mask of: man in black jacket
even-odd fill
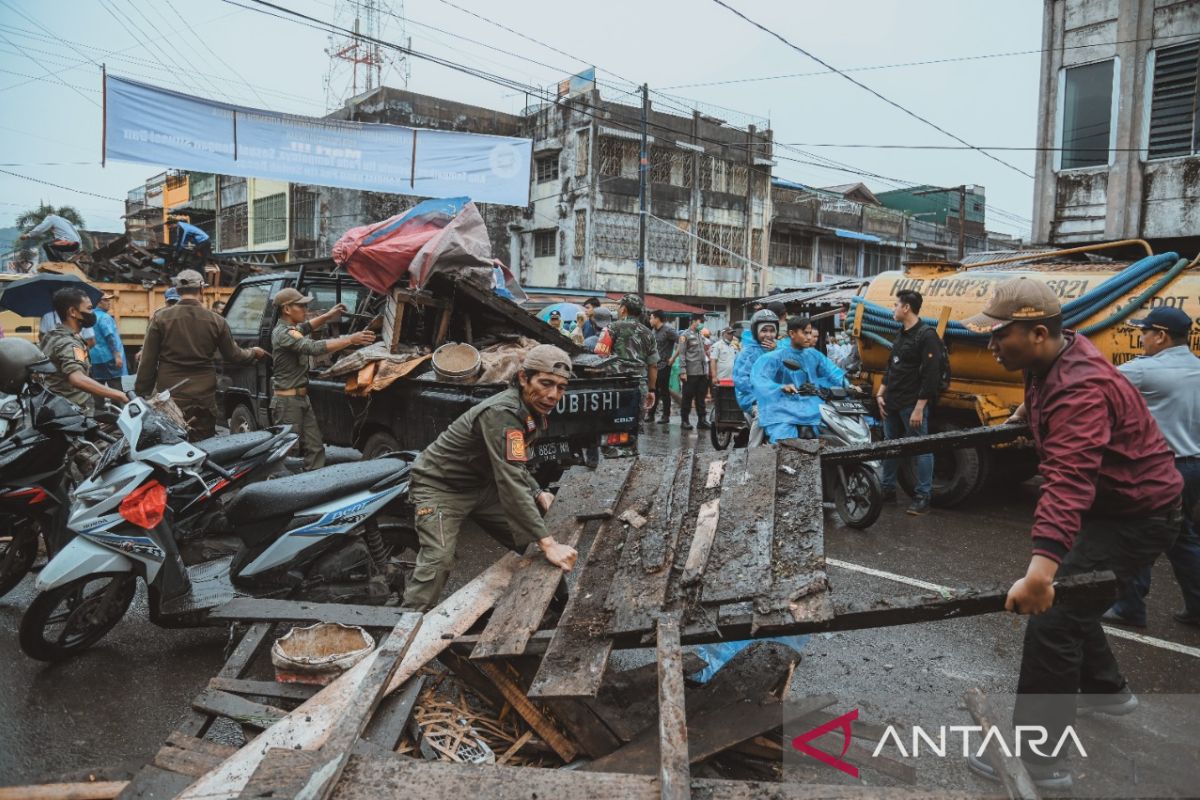
[[[902,290],[896,294],[893,316],[903,327],[894,341],[885,375],[876,396],[882,416],[885,438],[890,439],[928,434],[929,405],[937,398],[941,368],[941,347],[936,331],[923,323],[918,315],[922,305],[921,293],[910,290]],[[914,496],[907,512],[910,516],[928,513],[932,484],[934,458],[931,453],[911,456],[916,476]],[[885,500],[894,500],[896,495],[896,476],[900,464],[899,459],[885,459],[882,482]]]

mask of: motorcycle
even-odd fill
[[[235,550],[188,565],[180,555],[175,521],[237,476],[222,463],[221,443],[237,436],[189,444],[181,428],[141,399],[132,399],[117,419],[129,457],[104,456],[92,476],[78,487],[67,524],[74,537],[42,570],[35,585],[39,593],[21,620],[20,643],[25,653],[38,660],[55,661],[67,658],[95,644],[120,621],[130,606],[139,578],[148,585],[150,620],[161,627],[191,627],[209,624],[208,612],[236,597],[295,597],[317,601],[381,604],[402,590],[403,574],[391,560],[376,520],[378,514],[408,491],[408,454],[334,466],[246,486],[223,507],[223,517],[236,539]],[[274,443],[273,455],[282,458],[296,440],[291,433]],[[220,477],[210,485],[201,477],[209,472]]]

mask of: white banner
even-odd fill
[[[426,197],[468,196],[475,201],[525,207],[529,202],[532,143],[529,139],[295,116],[215,102],[109,75],[105,87],[104,150],[106,158],[189,170]]]

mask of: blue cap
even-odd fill
[[[175,287],[171,287],[166,290],[165,294],[165,298],[168,302],[172,301],[176,301],[180,300],[180,295],[178,291]]]
[[[1166,331],[1175,336],[1183,336],[1188,334],[1192,327],[1193,319],[1181,309],[1163,306],[1152,310],[1144,319],[1130,321],[1130,325],[1144,330],[1153,328]]]

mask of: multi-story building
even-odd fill
[[[1033,235],[1036,242],[1063,244],[1145,238],[1161,249],[1174,249],[1190,255],[1200,249],[1200,18],[1200,0],[1046,0],[1044,6],[1043,49],[1039,105]]]

